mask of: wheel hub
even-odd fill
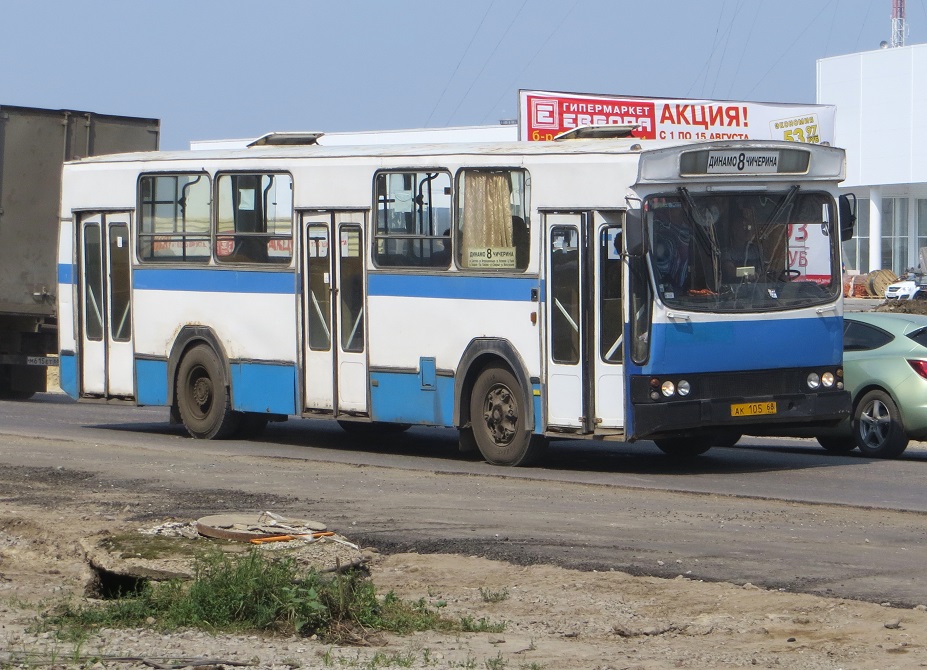
[[[211,380],[207,377],[200,377],[192,384],[192,397],[194,401],[201,410],[207,410],[210,404],[212,396],[212,387]]]
[[[510,390],[503,386],[498,386],[491,389],[487,395],[484,419],[491,435],[495,443],[500,446],[507,446],[514,438],[518,421],[517,406]]]

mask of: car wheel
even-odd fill
[[[689,457],[701,455],[709,450],[712,446],[712,442],[710,438],[698,437],[680,437],[678,438],[662,438],[653,441],[657,447],[667,455],[678,457]]]
[[[855,440],[860,451],[866,456],[876,458],[895,458],[904,451],[909,441],[904,429],[900,413],[895,403],[887,393],[881,390],[873,390],[864,395],[858,404],[854,413],[853,427]]]
[[[818,436],[816,439],[823,448],[828,451],[834,453],[848,453],[857,447],[857,444],[852,436]]]

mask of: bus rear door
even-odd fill
[[[547,246],[546,260],[547,268],[546,412],[549,427],[584,434],[600,432],[620,433],[624,426],[624,369],[622,364],[623,344],[621,230],[621,211],[552,212],[544,215]]]
[[[303,255],[302,289],[304,380],[304,410],[313,413],[364,415],[368,413],[368,374],[366,356],[364,246],[363,234],[365,214],[361,212],[326,212],[302,213]]]
[[[79,228],[80,270],[80,392],[83,397],[128,398],[134,397],[134,345],[132,335],[131,292],[131,262],[132,256],[129,234],[130,212],[113,213],[86,213],[81,216]]]

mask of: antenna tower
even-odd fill
[[[892,48],[904,46],[905,40],[908,30],[905,18],[905,0],[892,0],[892,25],[891,46]]]

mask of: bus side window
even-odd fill
[[[274,263],[289,264],[292,257],[292,219],[293,213],[292,180],[288,174],[223,174],[217,178],[218,210],[215,248],[216,258],[220,262],[257,263]]]
[[[451,190],[449,173],[440,171],[425,172],[381,172],[376,175],[374,184],[376,216],[373,255],[375,263],[381,267],[397,267],[446,269],[450,267],[450,214]]]
[[[139,178],[138,226],[138,257],[143,262],[184,262],[207,263],[210,258],[211,184],[208,175],[200,174],[172,174],[144,175]]]
[[[523,271],[528,268],[530,251],[530,223],[527,219],[529,180],[524,170],[483,169],[462,169],[457,176],[457,215],[458,236],[457,261],[463,269],[482,271]]]

